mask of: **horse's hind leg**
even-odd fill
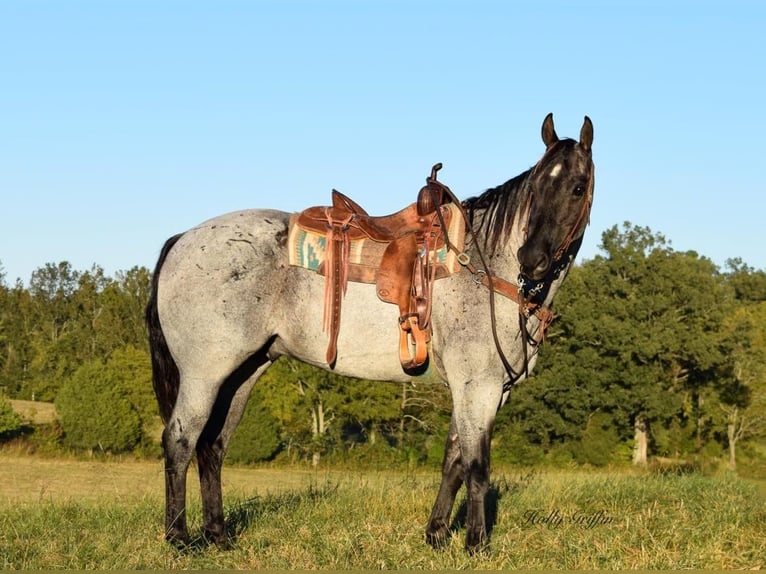
[[[225,528],[221,480],[221,472],[224,458],[231,437],[241,419],[251,391],[255,382],[271,363],[267,362],[259,367],[245,382],[236,387],[236,381],[230,381],[221,389],[210,419],[198,441],[196,449],[203,509],[203,530],[205,538],[219,546],[227,546],[229,542]]]
[[[463,482],[463,471],[456,424],[453,416],[451,420],[447,438],[442,468],[442,478],[439,490],[426,530],[426,541],[436,549],[445,544],[449,531],[449,524],[451,512],[456,495]]]
[[[213,408],[217,394],[217,386],[199,385],[190,392],[188,380],[182,379],[177,400],[163,434],[162,440],[165,458],[166,509],[165,526],[165,536],[167,540],[179,546],[186,546],[189,542],[189,538],[186,520],[186,477],[189,464],[200,436]]]
[[[220,546],[225,546],[227,541],[225,534],[221,482],[221,470],[225,449],[222,438],[220,436],[211,440],[202,434],[196,448],[201,494],[203,505],[203,534],[206,540]]]

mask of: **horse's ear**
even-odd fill
[[[553,114],[549,113],[545,118],[542,127],[542,139],[548,149],[553,145],[559,141],[559,139],[555,131],[554,127],[553,118]]]
[[[593,126],[590,119],[586,114],[584,121],[580,134],[580,143],[581,147],[587,151],[591,150],[593,139]]]

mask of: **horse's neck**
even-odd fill
[[[474,245],[474,249],[477,253],[471,255],[472,259],[477,267],[487,265],[492,273],[496,276],[515,283],[520,272],[520,263],[517,256],[519,248],[523,245],[525,233],[519,217],[516,217],[510,235],[505,241],[502,246],[498,246],[491,254],[489,247],[485,247],[483,241],[479,240],[478,245]],[[478,252],[480,250],[483,254],[484,262]]]

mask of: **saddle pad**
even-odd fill
[[[319,272],[321,264],[325,261],[326,253],[326,238],[325,234],[306,229],[299,225],[297,214],[290,217],[288,243],[289,264]],[[351,266],[377,267],[388,242],[376,242],[368,238],[350,241],[349,262]],[[463,248],[465,240],[465,225],[458,207],[450,203],[445,206],[451,213],[448,233],[450,240],[460,252]],[[449,250],[445,245],[436,250],[436,261],[445,267],[447,276],[456,273],[461,267],[457,260],[457,253]],[[354,280],[353,273],[348,279]]]
[[[326,258],[326,235],[305,229],[297,224],[297,217],[293,216],[290,218],[288,240],[289,265],[317,271]],[[350,241],[349,264],[361,264],[364,245],[370,239],[364,238]]]

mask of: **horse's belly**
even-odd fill
[[[407,381],[413,378],[402,371],[398,353],[399,343],[398,308],[377,298],[374,285],[350,283],[341,305],[341,321],[337,344],[337,358],[332,370],[338,374],[373,380]],[[322,368],[329,368],[325,359],[330,336],[323,331],[323,300],[324,278],[311,272],[296,269],[293,274],[302,278],[303,294],[300,305],[293,307],[293,320],[279,329],[279,345],[286,354]]]

